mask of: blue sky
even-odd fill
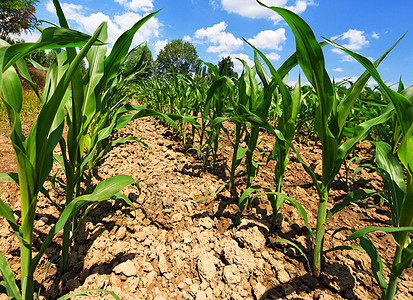
[[[162,7],[164,9],[142,27],[135,37],[134,45],[147,41],[154,57],[165,44],[175,39],[184,39],[194,44],[202,60],[216,64],[222,57],[230,55],[234,61],[236,57],[242,58],[252,65],[253,53],[249,46],[242,41],[244,37],[266,54],[275,67],[281,65],[295,50],[295,42],[291,30],[273,11],[260,7],[255,0],[128,0],[66,0],[61,2],[71,27],[91,34],[103,20],[108,22],[109,41],[113,43],[120,34],[129,28],[143,16]],[[337,42],[371,59],[376,59],[397,41],[412,26],[413,0],[396,0],[391,2],[382,0],[348,0],[344,1],[312,0],[261,0],[268,5],[286,7],[300,15],[312,28],[317,38],[321,41],[321,36],[331,38],[343,35]],[[390,84],[397,83],[401,75],[405,86],[413,85],[413,29],[405,37],[380,65],[379,71],[384,81]],[[363,67],[346,55],[330,46],[325,46],[324,51],[327,69],[331,77],[337,80],[344,78],[355,78],[364,71]],[[57,22],[51,0],[40,0],[37,6],[37,18]],[[299,69],[295,67],[289,78],[292,83],[297,79]],[[24,34],[23,38],[28,41],[38,39],[38,32],[30,35]],[[240,64],[236,62],[236,71],[241,72]]]

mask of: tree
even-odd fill
[[[234,64],[230,56],[226,56],[228,57],[222,57],[221,61],[218,63],[218,67],[219,73],[221,76],[223,75],[227,76],[231,78],[237,78],[238,76],[238,75],[234,70]]]
[[[180,39],[172,41],[165,46],[159,53],[156,60],[157,68],[157,73],[162,74],[170,74],[174,71],[180,73],[185,73],[187,74],[200,72],[202,63],[197,53],[195,46],[188,42],[184,42]]]
[[[139,77],[146,78],[150,77],[154,72],[154,64],[155,66],[154,60],[153,60],[151,51],[148,49],[146,45],[140,45],[133,49],[127,58],[125,62],[125,68],[127,69],[131,69],[136,66],[136,64],[140,61],[141,57],[144,52],[144,51],[146,47],[146,54],[143,63],[147,66],[138,75]]]
[[[35,4],[40,0],[1,0],[0,5],[0,38],[5,39],[11,34],[18,34],[24,31],[31,31],[38,22],[35,16],[35,10],[36,12]]]
[[[26,57],[31,59],[43,66],[45,66],[43,67],[49,66],[47,60],[47,55],[44,49],[38,49],[36,50],[35,50],[26,56]]]

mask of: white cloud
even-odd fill
[[[267,18],[273,20],[275,24],[280,21],[281,17],[273,11],[267,8],[260,6],[256,1],[248,0],[221,0],[221,5],[227,12],[239,14],[239,15],[250,18]],[[299,14],[305,11],[309,5],[316,5],[312,0],[296,0],[292,5],[293,1],[285,0],[268,0],[264,2],[268,6],[276,6],[283,7],[292,11]]]
[[[155,55],[158,55],[161,49],[162,49],[168,44],[168,40],[167,39],[165,40],[158,40],[154,45]]]
[[[355,29],[349,29],[347,32],[343,33],[339,41],[342,40],[347,40],[348,42],[349,43],[342,45],[348,49],[353,51],[362,49],[364,47],[369,45],[369,42],[364,34],[364,31],[360,31]],[[331,39],[335,39],[339,37],[337,35],[336,37],[332,37]]]
[[[138,11],[142,11],[147,12],[153,9],[153,0],[133,0],[129,1],[125,0],[116,0],[114,1],[125,7],[131,10],[136,12]]]
[[[354,29],[349,29],[347,32],[343,33],[339,39],[338,38],[338,43],[343,40],[347,40],[347,44],[343,44],[344,47],[352,51],[360,50],[365,47],[369,45],[369,42],[364,34],[364,31],[362,31]],[[337,48],[332,48],[332,52],[342,55],[340,62],[355,62],[357,61],[343,51]],[[336,36],[331,38],[332,39],[336,39],[340,36]]]
[[[375,39],[379,39],[380,37],[378,33],[374,32],[372,32],[374,33],[370,36]]]
[[[269,60],[273,61],[277,61],[280,60],[281,57],[280,56],[278,53],[272,52],[273,53],[266,54],[266,56]]]
[[[209,4],[215,9],[217,9],[219,7],[218,2],[217,0],[209,0]]]
[[[244,44],[241,39],[237,38],[231,33],[225,32],[227,25],[225,22],[221,22],[210,27],[197,29],[192,40],[195,43],[202,44],[206,42],[213,44],[207,48],[207,52],[217,53],[230,52],[237,50]]]
[[[248,39],[248,42],[260,49],[274,49],[280,51],[282,50],[282,44],[286,41],[285,30],[284,28],[281,28],[274,31],[272,30],[266,30],[262,31],[255,36],[254,38],[250,39]]]
[[[24,31],[19,34],[11,34],[10,37],[14,40],[19,40],[23,39],[26,42],[36,42],[40,37],[41,33],[36,29],[34,31],[30,32],[24,32]]]
[[[337,72],[341,72],[344,70],[340,67],[337,68],[332,70],[333,71]]]
[[[130,28],[144,16],[138,13],[130,11],[122,14],[118,14],[112,17],[100,12],[88,14],[88,9],[82,6],[69,3],[61,3],[61,5],[66,17],[73,28],[87,33],[92,34],[103,21],[107,22],[108,30],[108,40],[112,45],[122,33]],[[149,40],[150,38],[159,36],[159,31],[161,24],[157,18],[152,17],[136,33],[132,43],[132,47]],[[131,6],[132,7],[140,7],[141,10],[146,10],[152,1],[135,1],[115,0],[122,4]],[[50,0],[46,5],[46,9],[50,12],[55,13],[55,8]]]

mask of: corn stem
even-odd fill
[[[326,187],[322,187],[319,192],[319,197],[320,197],[319,201],[317,221],[316,227],[315,240],[314,250],[313,257],[313,271],[314,277],[318,278],[321,273],[321,265],[323,246],[326,224],[327,207],[328,199],[328,190]]]

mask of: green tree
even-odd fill
[[[134,49],[132,50],[126,60],[125,64],[125,68],[127,69],[131,69],[136,66],[136,65],[140,60],[142,55],[147,47],[146,45],[139,45]],[[144,60],[144,63],[146,66],[144,70],[138,74],[139,77],[146,78],[150,77],[154,73],[154,69],[155,63],[153,59],[151,51],[147,48],[146,53]]]
[[[35,16],[35,10],[36,12],[35,4],[40,0],[1,0],[0,5],[0,38],[4,39],[10,35],[8,34],[18,34],[24,31],[31,31],[38,22]]]
[[[27,57],[30,58],[41,65],[45,67],[50,65],[47,61],[47,55],[44,49],[37,49],[30,53]]]
[[[228,57],[222,57],[221,61],[218,63],[218,67],[219,73],[222,77],[224,75],[232,78],[237,78],[238,76],[238,75],[234,70],[234,64],[230,56],[226,56]]]
[[[158,74],[169,74],[174,70],[179,73],[187,73],[185,74],[193,73],[197,74],[201,72],[202,61],[200,59],[197,53],[195,46],[189,42],[184,42],[180,39],[172,41],[165,46],[159,53],[156,60],[156,69]]]
[[[53,62],[57,55],[57,54],[56,50],[52,50],[48,52],[46,56],[46,65],[49,66],[50,66],[52,62]]]

